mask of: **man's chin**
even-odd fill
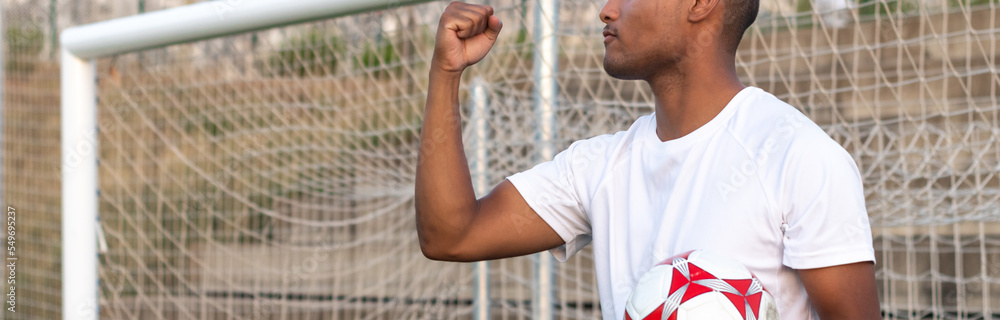
[[[635,80],[640,79],[636,70],[615,61],[610,61],[606,56],[603,62],[604,69],[608,75],[614,78],[621,80]]]

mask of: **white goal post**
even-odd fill
[[[98,319],[98,267],[97,118],[97,78],[94,59],[106,56],[157,47],[188,42],[263,29],[424,2],[429,0],[286,0],[282,1],[262,0],[226,0],[200,3],[168,10],[144,14],[71,28],[61,32],[61,76],[62,224],[63,240],[62,261],[63,319]]]

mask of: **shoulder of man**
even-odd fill
[[[846,150],[829,136],[827,132],[796,108],[768,93],[760,90],[751,99],[745,107],[740,109],[727,128],[733,136],[761,166],[788,165],[783,160],[806,157],[811,161],[838,161],[843,160],[840,156],[847,155]]]

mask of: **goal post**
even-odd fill
[[[64,48],[61,54],[61,146],[62,212],[62,263],[63,319],[96,319],[98,314],[98,243],[97,235],[98,221],[97,152],[96,71],[92,61],[76,57]]]
[[[61,73],[62,197],[63,319],[96,319],[98,315],[98,252],[97,115],[97,77],[94,59],[106,56],[269,28],[430,1],[428,0],[289,0],[279,1],[257,0],[225,0],[199,3],[177,8],[122,18],[66,29],[61,34]]]

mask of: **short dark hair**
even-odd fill
[[[723,32],[725,41],[728,41],[730,51],[734,54],[745,32],[753,23],[756,19],[759,8],[759,0],[726,0],[726,11],[724,15],[724,23]]]

